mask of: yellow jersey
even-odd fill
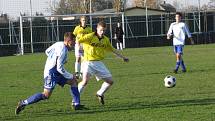
[[[80,35],[85,34],[91,33],[92,32],[92,28],[88,26],[84,27],[82,27],[79,25],[77,26],[76,26],[73,32],[73,33],[76,37],[76,41],[78,39]]]
[[[101,38],[98,37],[95,33],[96,32],[93,32],[82,36],[77,40],[79,43],[83,43],[84,54],[84,58],[82,58],[86,61],[99,61],[103,59],[104,59],[105,53],[105,51],[113,51],[114,49],[110,42],[108,37],[104,36]]]

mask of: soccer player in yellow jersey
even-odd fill
[[[75,55],[76,59],[75,64],[75,72],[76,78],[80,78],[79,77],[81,73],[80,71],[81,69],[81,58],[83,55],[83,48],[81,44],[77,41],[76,41],[75,48]],[[92,32],[92,31],[91,27],[90,27],[86,25],[87,21],[87,18],[85,16],[81,16],[80,19],[80,25],[76,26],[73,32],[73,33],[76,37],[76,40],[78,39],[80,35],[79,34],[78,32],[81,31],[83,32],[80,34],[87,34]]]
[[[87,84],[91,76],[95,75],[96,79],[99,80],[104,80],[104,81],[101,87],[97,92],[96,96],[98,97],[100,103],[104,105],[104,94],[110,87],[113,83],[112,75],[103,63],[102,61],[104,58],[106,50],[107,51],[113,52],[115,55],[121,58],[126,62],[127,62],[130,60],[126,57],[125,57],[116,51],[112,46],[109,40],[109,38],[104,35],[106,28],[106,24],[103,22],[99,22],[97,25],[96,32],[94,32],[81,36],[78,40],[79,43],[83,43],[84,51],[84,58],[82,64],[83,77],[81,82],[78,84],[78,88],[80,93],[82,92],[84,88]],[[82,33],[81,31],[78,32]]]

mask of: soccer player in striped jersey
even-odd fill
[[[92,32],[92,28],[86,25],[87,21],[87,18],[85,16],[81,16],[80,19],[80,25],[76,26],[73,32],[73,33],[76,37],[75,52],[76,61],[75,62],[75,72],[76,78],[80,78],[79,77],[81,74],[81,56],[82,58],[84,51],[83,53],[83,48],[82,44],[81,44],[76,40],[78,39],[80,35],[79,35],[78,31],[82,31],[82,34],[87,34]]]
[[[96,32],[93,32],[80,37],[78,40],[79,43],[83,43],[84,51],[84,56],[82,64],[82,68],[83,74],[82,81],[78,84],[78,88],[80,93],[82,92],[84,88],[87,84],[91,76],[95,76],[97,80],[102,80],[104,81],[101,87],[97,92],[96,96],[98,97],[100,103],[103,104],[104,104],[104,93],[110,88],[113,83],[112,75],[103,63],[102,61],[104,58],[106,51],[109,51],[113,53],[117,56],[121,58],[126,62],[127,62],[130,60],[126,57],[125,57],[116,51],[111,44],[109,39],[108,37],[104,35],[106,28],[106,24],[103,22],[99,22],[97,25]]]
[[[175,18],[176,22],[171,23],[171,24],[168,31],[167,35],[167,39],[171,39],[172,35],[173,36],[173,40],[174,50],[176,57],[176,65],[174,70],[172,71],[177,74],[180,64],[182,68],[182,72],[186,72],[186,67],[182,58],[184,43],[185,45],[185,37],[186,33],[191,42],[191,44],[194,44],[193,39],[192,41],[191,35],[188,28],[185,23],[181,22],[182,14],[178,12],[177,12],[175,16]]]
[[[76,78],[70,73],[66,70],[65,71],[64,65],[67,61],[67,57],[68,49],[72,47],[75,43],[75,36],[70,32],[68,32],[64,34],[64,41],[62,42],[57,42],[48,48],[45,52],[47,56],[47,58],[44,71],[44,89],[42,93],[37,93],[24,100],[19,101],[17,107],[15,111],[15,114],[19,114],[26,106],[31,104],[36,103],[42,100],[48,99],[51,95],[56,85],[57,84],[63,87],[66,84],[70,85],[70,92],[74,102],[75,103],[74,107],[75,111],[76,109],[80,109],[81,105],[80,104],[80,94],[78,90]]]

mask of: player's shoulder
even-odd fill
[[[63,41],[58,41],[60,42],[56,42],[54,45],[55,47],[61,49],[59,48],[64,48],[64,46],[65,46]]]
[[[108,40],[109,42],[109,38],[105,35],[103,36],[104,40]]]
[[[186,23],[182,22],[179,23],[184,26],[186,25]]]
[[[78,26],[75,26],[75,30],[76,29],[80,28],[80,25],[76,25]]]
[[[177,23],[176,22],[172,22],[171,25],[176,25]]]

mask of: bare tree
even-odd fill
[[[113,3],[113,8],[118,12],[122,11],[122,4],[121,0],[114,0]]]
[[[103,1],[99,0],[60,0],[60,1],[55,9],[52,9],[53,12],[54,10],[54,14],[64,14],[81,13],[90,13],[90,8],[92,12],[102,10],[106,8],[113,8],[112,0],[101,0]],[[91,2],[91,9],[90,7],[90,1]]]

